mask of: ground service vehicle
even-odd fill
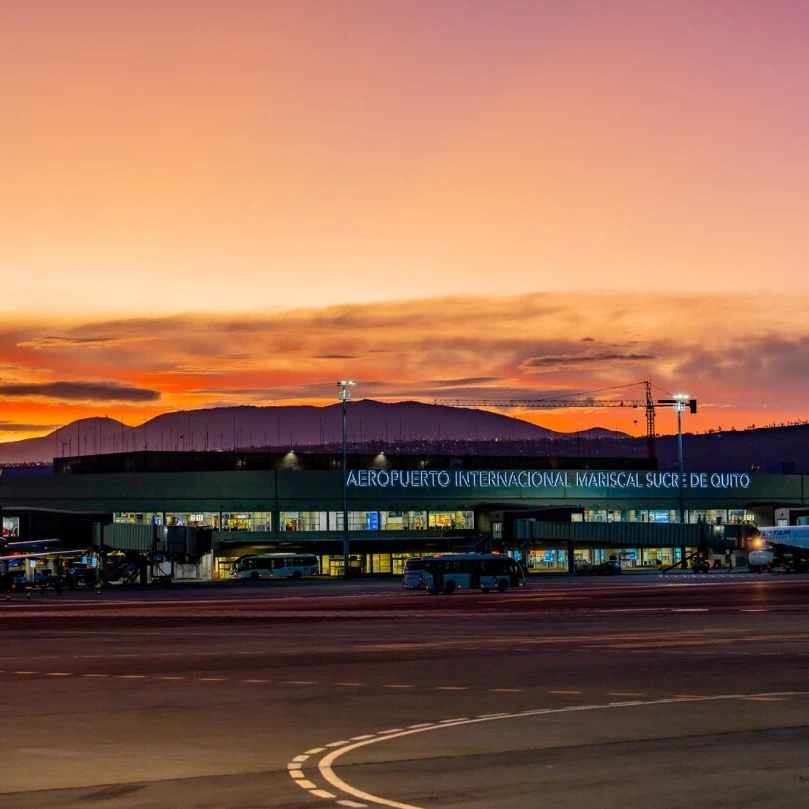
[[[255,579],[272,577],[297,579],[306,576],[312,576],[317,575],[319,568],[318,558],[314,554],[302,553],[296,554],[274,553],[250,555],[239,558],[234,564],[230,573],[231,578],[246,579]]]
[[[509,556],[501,554],[449,553],[423,558],[420,572],[421,586],[431,594],[445,593],[452,594],[458,589],[479,589],[484,592],[495,590],[503,592],[510,588],[525,586],[525,578],[523,570],[517,562]],[[412,575],[417,571],[406,572],[405,576]]]

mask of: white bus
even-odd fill
[[[452,594],[458,589],[479,589],[484,592],[495,590],[502,593],[510,588],[526,586],[524,571],[516,561],[510,557],[502,554],[447,553],[434,556],[410,559],[405,563],[404,586],[408,589],[426,589],[431,594],[445,593]]]
[[[319,563],[316,555],[307,553],[292,554],[288,553],[268,553],[264,554],[247,555],[236,560],[231,569],[230,574],[231,578],[246,579],[254,579],[274,577],[298,579],[304,576],[313,576],[318,574],[319,568]]]

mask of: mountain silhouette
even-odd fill
[[[304,450],[308,448],[341,446],[342,441],[342,403],[325,406],[242,406],[171,412],[160,415],[134,428],[107,417],[82,419],[61,427],[45,436],[0,444],[0,463],[44,463],[56,457],[142,450],[169,451],[233,450],[240,449]],[[359,400],[348,405],[346,424],[347,440],[352,445],[398,445],[422,441],[533,441],[563,435],[530,423],[491,412],[412,402],[386,404],[371,400]]]
[[[228,450],[313,451],[338,451],[342,443],[342,403],[325,406],[237,406],[164,413],[134,428],[107,417],[81,419],[64,426],[45,436],[0,444],[0,464],[47,464],[57,457],[141,451],[224,451]],[[587,458],[589,467],[597,468],[599,458],[642,458],[648,455],[647,439],[597,427],[571,433],[558,432],[518,419],[484,410],[412,402],[384,403],[368,399],[350,402],[347,409],[346,430],[350,451],[429,452],[437,454],[484,454]],[[684,465],[685,469],[809,473],[809,425],[791,426],[682,435]],[[655,443],[657,463],[662,470],[678,468],[678,436],[657,436]]]

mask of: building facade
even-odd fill
[[[311,551],[320,557],[322,574],[344,576],[346,557],[353,573],[400,575],[406,557],[446,551],[496,548],[516,556],[530,571],[570,571],[576,559],[597,562],[616,558],[627,569],[674,565],[700,548],[724,564],[743,564],[750,526],[788,524],[809,511],[809,476],[764,474],[759,472],[661,471],[642,461],[613,461],[614,468],[582,469],[582,460],[515,457],[350,455],[344,480],[340,456],[297,453],[181,453],[143,452],[55,459],[54,467],[37,475],[16,475],[9,469],[0,477],[0,503],[5,531],[34,540],[46,524],[52,532],[54,517],[88,535],[70,537],[106,551],[162,557],[188,578],[225,578],[239,556],[262,551]],[[346,538],[351,554],[343,553]]]

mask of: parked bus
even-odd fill
[[[269,553],[264,554],[249,555],[239,558],[233,565],[230,572],[231,578],[246,579],[254,579],[274,577],[299,579],[304,576],[316,576],[320,568],[317,555],[306,553],[293,554],[285,553]]]
[[[479,589],[484,592],[495,590],[503,592],[510,588],[525,586],[525,578],[523,570],[517,562],[509,556],[500,554],[456,553],[449,553],[428,557],[408,559],[405,566],[404,586],[409,589],[427,589],[430,594],[444,593],[450,594],[459,589]]]

